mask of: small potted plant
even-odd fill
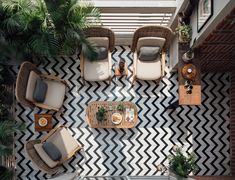
[[[196,38],[195,38],[192,45],[187,52],[183,54],[182,59],[183,61],[187,63],[191,62],[191,61],[194,57],[194,50],[195,46]]]
[[[123,104],[119,104],[117,107],[117,110],[120,111],[124,111],[125,110],[125,106]]]
[[[106,111],[104,107],[100,107],[99,106],[98,111],[96,114],[96,119],[101,122],[104,120],[105,120]]]
[[[192,27],[190,25],[186,25],[184,22],[181,26],[180,24],[176,29],[177,34],[178,32],[179,38],[179,42],[182,43],[189,43],[191,39],[192,35]]]
[[[169,179],[172,180],[193,180],[193,179],[188,177],[191,172],[195,172],[197,169],[196,162],[195,164],[196,159],[196,155],[193,153],[192,153],[187,156],[183,154],[182,149],[177,146],[176,146],[172,148],[175,152],[175,154],[168,156],[169,160],[169,170],[170,174]]]

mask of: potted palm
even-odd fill
[[[65,55],[73,55],[79,51],[83,47],[84,51],[84,55],[90,59],[94,59],[96,54],[94,47],[86,38],[83,30],[95,24],[99,23],[99,18],[100,14],[98,9],[93,6],[92,4],[85,1],[75,0],[62,0],[58,1],[54,0],[37,0],[33,1],[25,0],[2,0],[0,3],[0,37],[8,45],[3,47],[13,47],[24,54],[24,60],[29,57],[34,60],[42,60],[46,57],[54,57],[62,54]],[[9,58],[11,53],[7,53],[6,57]],[[93,19],[91,21],[87,19]]]
[[[169,177],[170,180],[193,180],[193,179],[188,177],[191,172],[195,172],[197,168],[195,161],[196,161],[196,155],[193,153],[192,153],[187,156],[183,154],[182,149],[177,146],[174,146],[176,147],[172,149],[175,151],[175,154],[169,156]]]
[[[192,35],[192,27],[190,25],[186,25],[184,22],[181,26],[180,24],[176,29],[176,32],[179,36],[179,42],[182,43],[189,43],[191,39]]]

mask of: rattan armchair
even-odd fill
[[[46,109],[51,110],[59,111],[61,108],[63,104],[65,94],[65,90],[66,86],[68,86],[66,81],[58,77],[41,73],[41,71],[33,64],[29,62],[24,62],[21,66],[17,76],[16,84],[16,88],[15,92],[17,101],[26,106],[27,106],[31,108],[38,107]],[[43,103],[39,103],[31,99],[27,99],[27,91],[33,91],[35,86],[35,82],[33,86],[33,83],[31,88],[27,87],[29,86],[29,82],[34,80],[30,79],[32,73],[34,74],[45,81],[48,85],[47,95],[45,100]],[[52,102],[55,98],[57,102]]]
[[[131,50],[134,54],[133,55],[133,79],[132,83],[133,85],[136,79],[149,80],[154,80],[158,83],[164,76],[165,62],[166,54],[166,50],[169,48],[171,40],[173,33],[171,29],[167,27],[161,26],[145,26],[136,30],[134,33],[131,49]],[[153,61],[141,61],[138,56],[139,54],[140,48],[143,46],[159,46],[161,49],[161,56],[158,57],[161,59],[157,59]],[[158,43],[159,39],[161,41],[160,46]]]
[[[114,32],[111,30],[107,28],[101,27],[92,27],[85,30],[85,33],[89,41],[93,43],[97,46],[103,46],[107,48],[108,50],[108,56],[106,59],[97,61],[95,60],[91,62],[90,60],[85,58],[83,51],[80,55],[80,61],[81,75],[83,83],[86,81],[103,81],[108,80],[110,85],[111,80],[112,64],[112,59],[111,54],[115,47],[114,48],[115,39]]]
[[[58,126],[51,130],[45,137],[40,140],[31,140],[27,142],[26,141],[25,148],[26,152],[28,156],[28,157],[37,168],[49,174],[55,174],[63,163],[68,160],[78,152],[81,148],[81,147],[78,143],[72,136],[67,129],[67,128],[62,125],[58,125]],[[61,152],[62,153],[62,157],[60,161],[53,167],[50,167],[42,158],[39,154],[37,149],[34,147],[36,146],[43,143],[48,141],[53,142]]]

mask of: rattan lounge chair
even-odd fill
[[[66,161],[76,154],[76,152],[80,150],[82,148],[81,147],[78,143],[72,136],[67,129],[67,128],[62,125],[58,125],[58,126],[50,131],[45,137],[40,140],[31,140],[26,143],[25,147],[28,157],[36,167],[37,167],[41,170],[49,174],[54,174],[58,171],[60,166]],[[62,155],[62,157],[60,161],[54,161],[45,155],[45,153],[41,147],[42,143],[44,143],[45,142],[53,142],[53,143],[60,151]]]
[[[154,80],[158,83],[164,77],[165,61],[166,51],[170,44],[171,38],[173,34],[172,30],[170,28],[162,26],[145,26],[136,30],[134,33],[131,49],[131,50],[134,54],[133,61],[133,79],[132,83],[133,85],[136,79],[147,80]],[[144,46],[159,47],[161,52],[159,56],[155,59],[150,61],[143,61],[139,59],[139,56],[140,48]]]
[[[80,56],[80,60],[81,66],[80,64],[81,72],[81,76],[84,84],[84,81],[103,81],[108,80],[110,84],[111,79],[112,59],[111,54],[114,49],[115,38],[114,35],[113,31],[107,28],[101,27],[92,27],[85,30],[85,33],[89,41],[90,41],[96,45],[97,47],[100,46],[104,47],[108,49],[108,57],[102,60],[98,60],[90,61],[91,60],[85,58],[83,53],[82,52]]]
[[[59,111],[61,108],[63,104],[65,93],[66,88],[67,84],[66,81],[58,77],[44,74],[42,74],[40,70],[33,64],[29,62],[24,62],[21,66],[17,76],[16,85],[16,99],[22,104],[31,108],[34,108],[35,106],[46,109],[51,110]],[[37,78],[40,78],[48,84],[47,93],[44,102],[42,103],[35,102],[32,97],[33,92],[35,87],[35,82]]]

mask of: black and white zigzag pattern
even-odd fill
[[[178,99],[178,89],[177,74],[168,72],[170,71],[166,67],[166,77],[157,85],[151,81],[137,81],[134,87],[131,86],[132,74],[132,56],[129,47],[117,46],[113,54],[113,61],[117,62],[121,56],[127,60],[129,71],[129,75],[127,79],[124,77],[116,79],[114,77],[110,86],[107,82],[87,82],[85,86],[82,83],[80,75],[80,67],[79,60],[73,57],[63,57],[50,59],[46,59],[46,63],[38,66],[42,72],[59,76],[68,81],[70,88],[67,93],[64,104],[64,114],[54,113],[54,126],[60,123],[68,126],[73,135],[84,148],[62,167],[60,172],[71,172],[78,171],[83,175],[130,175],[135,176],[150,175],[162,175],[155,169],[158,164],[168,165],[167,157],[172,151],[172,146],[176,144],[184,147],[187,152],[195,152],[198,158],[197,163],[199,167],[197,175],[226,175],[230,174],[229,160],[229,89],[230,85],[229,74],[202,74],[202,105],[198,106],[182,106],[174,110],[165,109],[168,105]],[[139,121],[135,128],[129,129],[90,129],[85,121],[85,109],[88,103],[94,100],[124,101],[131,101],[137,104],[139,117]],[[32,163],[27,158],[24,148],[24,143],[29,140],[34,139],[39,139],[47,133],[34,132],[34,114],[47,112],[37,108],[33,110],[20,104],[16,105],[16,121],[23,122],[27,125],[27,130],[22,133],[18,133],[15,137],[16,140],[15,145],[17,165],[17,173],[18,179],[45,179],[48,175],[33,167]],[[13,69],[16,73],[18,68]]]

